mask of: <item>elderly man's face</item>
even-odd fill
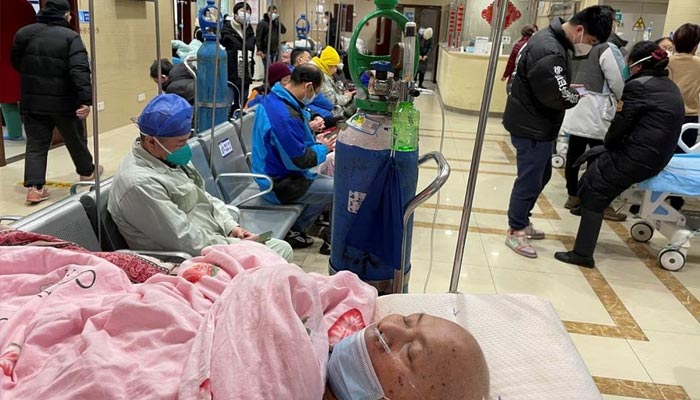
[[[392,399],[416,400],[442,399],[479,400],[488,396],[489,384],[488,370],[482,351],[473,336],[460,326],[444,319],[422,314],[414,314],[406,317],[399,315],[388,315],[376,325],[391,349],[391,354],[386,352],[377,337],[374,328],[365,331],[367,345],[371,360],[386,396]]]

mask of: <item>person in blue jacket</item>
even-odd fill
[[[295,248],[309,247],[314,242],[306,233],[323,211],[331,206],[333,195],[333,178],[312,172],[313,168],[324,162],[329,152],[335,149],[335,137],[315,137],[309,125],[310,113],[306,108],[314,99],[320,90],[323,80],[322,71],[312,64],[305,64],[295,68],[288,84],[277,83],[259,105],[256,114],[253,131],[252,173],[268,175],[273,181],[272,192],[264,196],[266,200],[279,204],[302,204],[306,207],[297,220],[286,240]],[[321,250],[321,254],[330,254],[330,242],[325,238]],[[257,179],[258,184],[263,191],[269,188],[269,181]]]

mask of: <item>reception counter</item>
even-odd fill
[[[469,114],[479,114],[490,56],[451,51],[447,51],[445,47],[439,46],[439,61],[437,78],[438,86],[446,107],[451,111],[461,112]],[[503,55],[499,59],[491,102],[489,111],[491,115],[500,115],[504,112],[506,100],[506,82],[501,81],[508,57]]]

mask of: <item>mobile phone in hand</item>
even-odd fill
[[[583,86],[574,86],[576,87],[572,87],[576,90],[579,95],[583,96],[587,94],[587,89]]]
[[[268,231],[258,235],[258,237],[256,240],[256,242],[264,244],[265,243],[269,241],[272,237],[273,232],[272,231]]]

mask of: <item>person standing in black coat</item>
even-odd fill
[[[286,34],[286,27],[279,20],[279,12],[277,6],[272,5],[268,8],[268,12],[264,14],[263,20],[258,23],[256,30],[256,39],[257,53],[263,60],[266,70],[268,65],[277,61],[280,44],[280,34]],[[269,45],[269,54],[267,54]]]
[[[635,44],[630,53],[628,60],[631,76],[627,82],[617,113],[605,137],[604,146],[595,147],[582,157],[581,162],[588,160],[588,167],[579,184],[580,211],[581,219],[573,251],[556,253],[554,258],[563,262],[593,268],[595,264],[593,256],[603,219],[603,210],[618,196],[634,184],[650,178],[662,171],[672,158],[679,138],[685,112],[683,98],[680,91],[670,78],[667,68],[669,62],[667,53],[653,42],[646,41]]]
[[[419,34],[420,38],[419,43],[419,62],[417,74],[417,79],[419,84],[419,88],[425,89],[424,84],[425,75],[429,67],[428,62],[433,46],[433,29],[429,27],[430,28],[419,28]]]
[[[575,88],[570,88],[571,72],[569,65],[570,52],[578,45],[594,45],[607,40],[612,28],[612,15],[598,6],[585,8],[566,22],[559,18],[553,19],[549,27],[535,34],[523,47],[518,58],[517,67],[512,79],[512,91],[507,100],[503,121],[504,127],[510,132],[512,143],[516,150],[518,175],[512,190],[508,212],[509,226],[506,245],[520,255],[536,259],[537,253],[530,243],[530,239],[544,239],[544,232],[535,230],[530,222],[529,217],[538,197],[551,177],[552,170],[551,161],[554,145],[562,123],[565,111],[577,105],[580,97]]]
[[[247,99],[249,88],[253,80],[254,68],[255,35],[253,29],[250,24],[250,18],[252,10],[249,4],[241,2],[235,5],[233,11],[233,17],[226,17],[221,33],[221,45],[226,48],[228,60],[228,80],[236,86],[232,110],[236,110],[241,108],[241,99]],[[245,55],[244,52],[244,35],[245,37]]]
[[[89,115],[92,102],[91,74],[86,49],[78,33],[73,31],[69,23],[71,18],[69,3],[65,0],[47,0],[44,7],[37,15],[37,23],[22,28],[15,36],[11,56],[12,65],[21,75],[21,109],[27,134],[27,144],[25,160],[24,186],[28,188],[27,203],[36,204],[49,198],[49,191],[44,187],[48,152],[51,145],[54,126],[60,131],[81,180],[94,180],[95,167],[87,143],[82,121]]]

